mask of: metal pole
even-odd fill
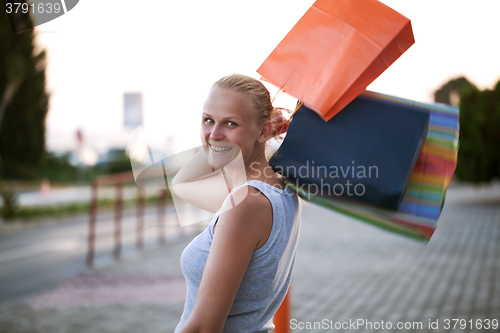
[[[143,249],[144,246],[143,241],[144,219],[144,213],[145,209],[144,202],[144,189],[137,187],[137,193],[138,197],[137,206],[137,217],[136,240],[136,247],[139,249]]]
[[[119,259],[121,254],[121,225],[122,209],[123,203],[122,205],[123,189],[123,183],[116,183],[116,191],[115,214],[115,222],[114,243],[115,247],[113,253],[115,259]]]
[[[161,245],[165,244],[165,231],[166,209],[166,205],[167,191],[165,190],[160,190],[157,205],[158,222],[157,229],[157,239],[159,244]]]
[[[94,180],[91,184],[91,193],[90,216],[89,222],[88,245],[88,249],[86,261],[87,266],[92,267],[93,265],[95,242],[95,237],[96,225],[98,202],[97,198],[98,194],[98,186],[97,181]]]
[[[158,205],[159,210],[158,211],[159,215],[158,222],[158,241],[162,246],[165,242],[165,228],[167,208],[167,200],[170,195],[170,192],[168,184],[167,171],[164,160],[162,160],[163,178],[165,186],[165,190],[160,191],[160,196],[158,201]]]

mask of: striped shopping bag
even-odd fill
[[[429,240],[434,232],[444,203],[445,195],[456,167],[458,148],[459,120],[459,108],[442,104],[432,104],[422,103],[373,92],[365,91],[362,95],[366,98],[385,101],[391,103],[407,105],[430,112],[428,131],[416,164],[411,175],[407,189],[397,210],[378,208],[371,205],[352,201],[347,198],[316,195],[308,192],[297,180],[286,179],[286,183],[297,191],[303,199],[357,219],[385,229],[394,232],[424,241]]]

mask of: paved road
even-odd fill
[[[88,225],[88,216],[85,215],[39,227],[33,227],[0,234],[0,303],[19,301],[27,297],[52,289],[59,284],[83,272],[87,269],[85,262],[87,247]],[[113,239],[114,223],[112,211],[99,215],[97,228],[95,266],[100,267],[113,262],[112,250],[114,245]],[[137,218],[134,210],[127,210],[123,219],[122,240],[122,256],[127,257],[136,253],[135,243]],[[149,208],[146,212],[144,224],[144,250],[157,246],[157,230],[158,223],[157,214],[155,208]],[[166,241],[174,240],[185,230],[178,228],[174,211],[170,207],[165,222]]]
[[[475,327],[477,320],[495,319],[500,321],[500,183],[475,186],[454,184],[447,193],[447,199],[435,233],[428,244],[423,244],[353,221],[345,217],[323,209],[305,212],[314,218],[304,221],[298,253],[293,292],[293,318],[297,320],[294,332],[317,332],[326,331],[318,326],[307,329],[307,325],[332,320],[334,324],[360,320],[373,323],[389,322],[395,326],[398,322],[413,326],[406,332],[499,332],[500,327],[496,330]],[[349,325],[347,329],[337,330],[352,332],[389,332],[395,330],[383,329],[364,325],[354,328]],[[445,329],[446,320],[461,319],[469,324],[466,328]],[[429,328],[429,322],[438,322],[438,329]],[[471,329],[470,320],[474,323]]]

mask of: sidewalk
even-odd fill
[[[448,192],[446,203],[437,230],[427,245],[352,220],[322,208],[307,203],[303,203],[303,221],[292,289],[293,314],[291,326],[294,332],[387,332],[391,331],[420,332],[493,332],[499,329],[484,329],[485,319],[500,320],[500,184],[496,183],[486,186],[476,186],[453,184]],[[68,332],[72,333],[95,332],[172,332],[182,314],[185,286],[179,263],[180,254],[192,236],[161,248],[131,257],[109,266],[89,271],[65,283],[54,290],[17,304],[0,306],[0,332]],[[462,319],[453,330],[445,329],[446,319]],[[398,322],[413,329],[395,329]],[[477,319],[482,319],[483,329],[476,328]],[[343,325],[344,329],[335,330],[335,325]],[[387,329],[388,322],[394,327]],[[451,329],[455,323],[450,321]]]

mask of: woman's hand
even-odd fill
[[[289,125],[288,118],[284,116],[284,112],[287,113],[291,114],[291,113],[288,109],[282,108],[276,108],[276,110],[274,118],[272,118],[273,127],[273,131],[272,135],[274,136],[279,134],[286,133]]]

